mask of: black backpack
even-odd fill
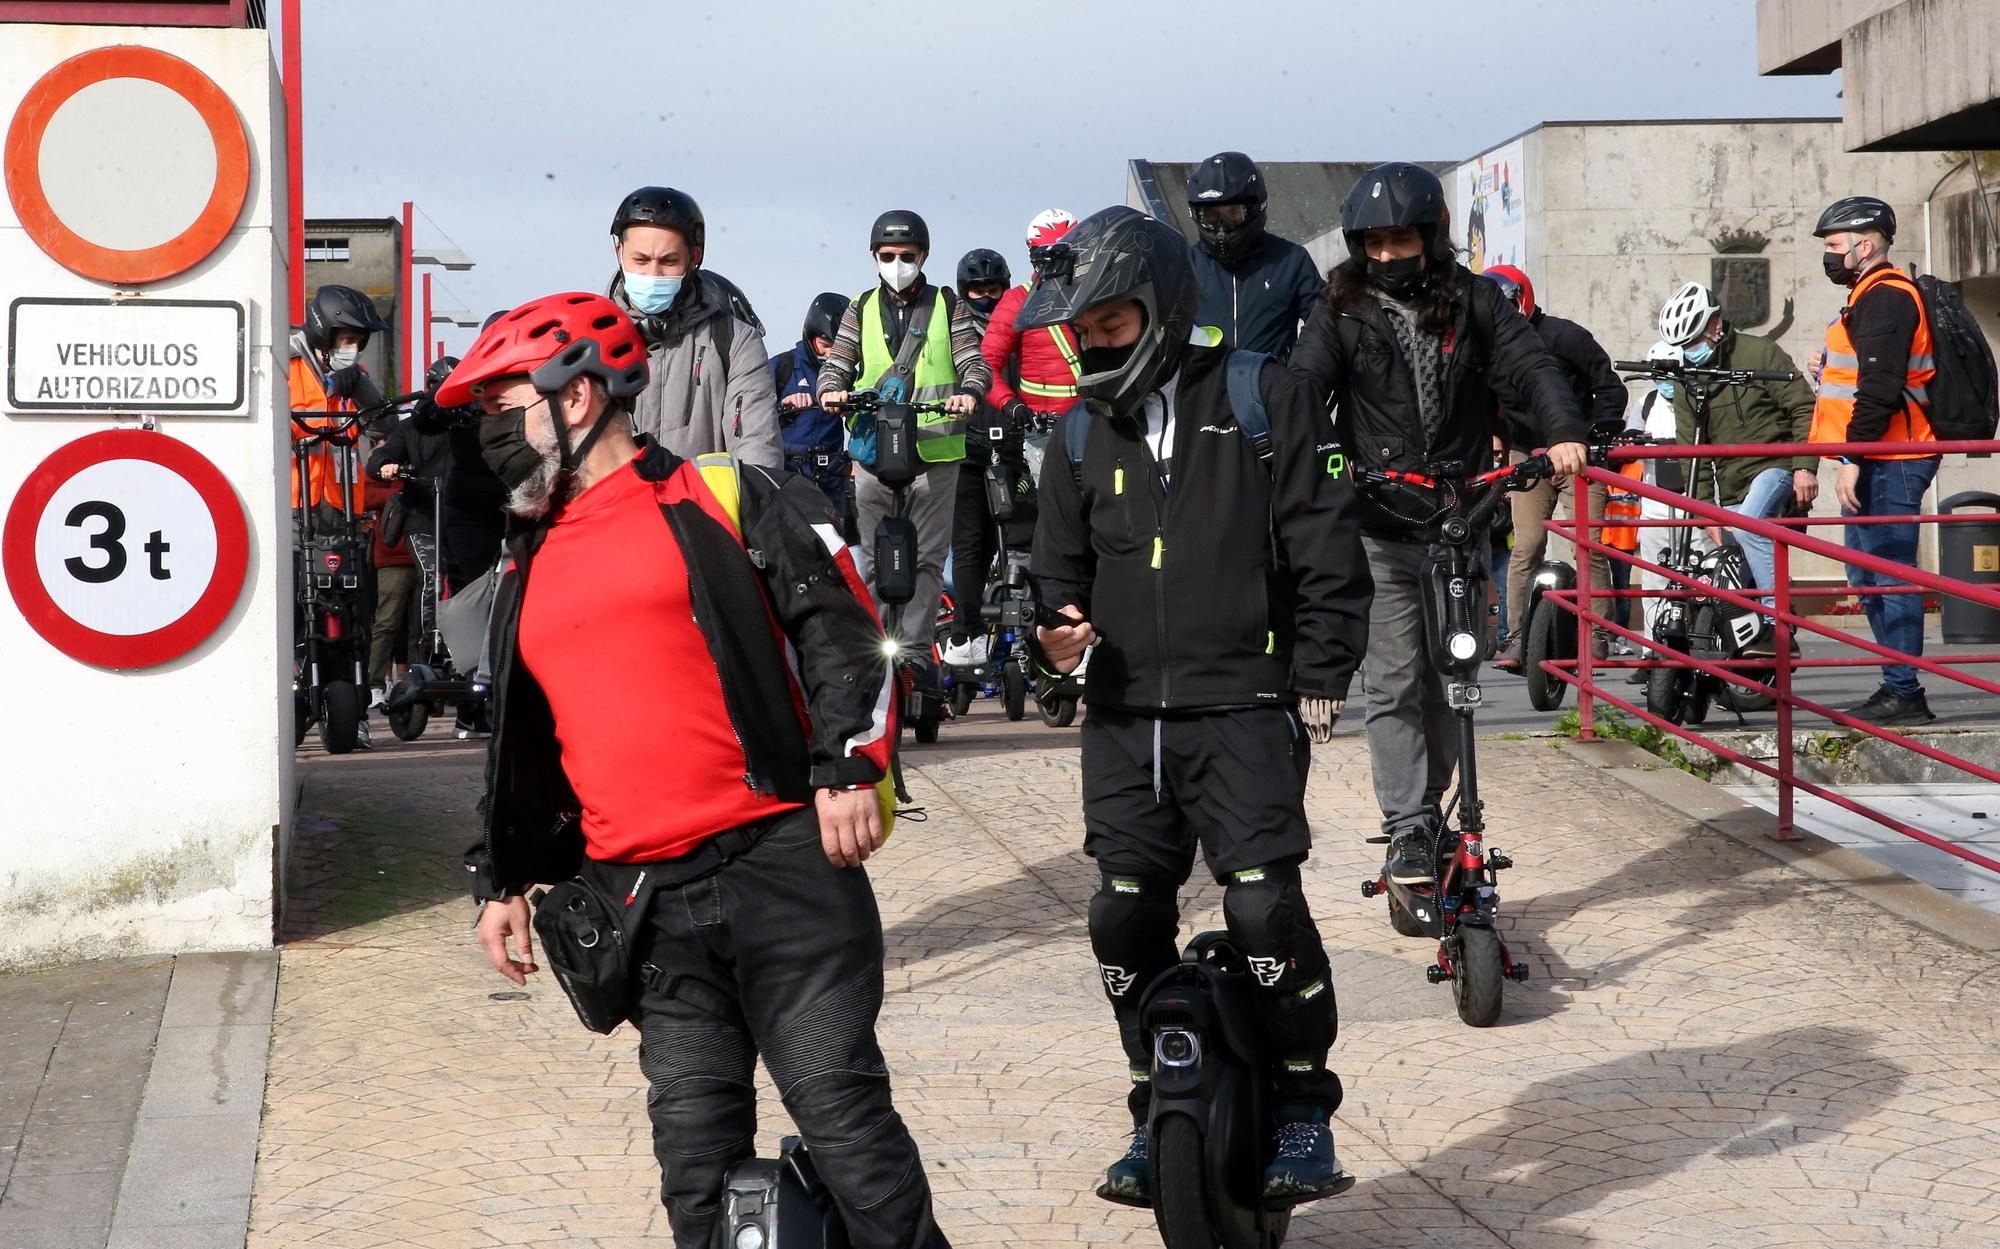
[[[2000,381],[1993,351],[1974,317],[1966,308],[1956,287],[1926,273],[1913,280],[1932,334],[1936,374],[1928,386],[1927,418],[1938,439],[1952,441],[1991,440],[2000,428]]]

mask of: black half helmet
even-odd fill
[[[1137,300],[1144,311],[1145,325],[1136,344],[1113,365],[1092,372],[1094,348],[1082,352],[1083,371],[1075,382],[1080,396],[1113,419],[1136,414],[1146,397],[1177,372],[1194,328],[1199,289],[1189,247],[1178,230],[1130,207],[1116,206],[1085,217],[1063,240],[1041,251],[1036,282],[1015,320],[1021,330],[1071,323],[1094,306],[1121,300]]]
[[[383,320],[367,295],[351,287],[330,284],[319,287],[307,307],[303,329],[308,345],[323,355],[333,352],[333,338],[336,331],[352,331],[367,335],[391,332],[392,327]]]
[[[1821,214],[1813,234],[1821,239],[1832,233],[1876,231],[1893,243],[1896,232],[1896,216],[1892,206],[1877,197],[1853,196],[1836,201]]]
[[[426,369],[424,389],[428,392],[435,392],[444,382],[459,363],[459,357],[446,355],[438,358]]]
[[[851,304],[848,296],[834,292],[824,292],[814,298],[805,314],[801,339],[809,346],[816,336],[831,341],[836,338],[840,322]]]
[[[1204,248],[1219,260],[1227,262],[1247,253],[1265,232],[1268,197],[1264,180],[1256,164],[1244,152],[1226,151],[1212,156],[1195,168],[1188,181],[1187,202]],[[1243,209],[1241,221],[1226,221],[1218,209],[1239,204]]]
[[[921,216],[912,210],[899,210],[886,211],[877,218],[871,229],[869,247],[871,253],[889,245],[907,245],[928,256],[930,249],[930,239],[927,224]]]
[[[1002,287],[1011,285],[1011,275],[1007,262],[999,252],[985,248],[975,248],[964,255],[958,263],[956,274],[957,288],[962,295],[968,286],[999,283]]]
[[[1362,258],[1362,233],[1368,229],[1417,227],[1429,253],[1448,214],[1442,183],[1433,172],[1408,162],[1390,162],[1366,172],[1349,192],[1342,206],[1342,227],[1351,256]]]
[[[682,235],[692,250],[698,252],[705,249],[705,220],[698,204],[690,195],[672,188],[648,185],[631,192],[621,203],[612,222],[610,233],[621,240],[626,229],[634,225],[651,225],[673,230]]]

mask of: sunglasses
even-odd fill
[[[914,263],[920,260],[920,253],[913,251],[896,251],[884,250],[877,253],[878,260],[885,263],[894,262],[909,262]]]

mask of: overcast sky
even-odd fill
[[[1839,115],[1838,77],[1758,78],[1752,0],[1560,0],[1382,5],[1339,0],[1017,3],[989,0],[893,6],[753,0],[730,3],[316,1],[305,5],[305,191],[308,216],[391,216],[410,198],[478,263],[475,271],[437,275],[477,314],[561,289],[602,289],[614,266],[607,226],[621,197],[642,184],[670,184],[696,196],[708,221],[707,265],[743,285],[770,329],[769,347],[790,346],[809,298],[824,288],[853,294],[874,280],[865,233],[880,210],[907,206],[926,216],[935,244],[927,275],[946,284],[965,249],[994,246],[1020,270],[1026,220],[1049,205],[1085,213],[1123,200],[1127,159],[1193,160],[1233,147],[1262,160],[1464,159],[1544,120]],[[419,217],[418,243],[443,241]],[[456,352],[471,332],[445,331]]]

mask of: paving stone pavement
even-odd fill
[[[1348,1088],[1337,1126],[1342,1159],[1362,1181],[1348,1196],[1301,1210],[1289,1244],[1332,1247],[1581,1247],[2000,1246],[2000,992],[1991,961],[1707,832],[1538,741],[1483,743],[1491,836],[1519,865],[1502,883],[1504,935],[1535,977],[1508,989],[1501,1025],[1479,1032],[1457,1022],[1447,989],[1423,982],[1428,943],[1393,936],[1381,904],[1360,899],[1371,807],[1365,746],[1352,733],[1317,751],[1309,800],[1320,844],[1305,876],[1334,964],[1343,1026],[1333,1059]],[[633,1034],[587,1035],[544,976],[521,1001],[475,948],[456,857],[474,829],[477,746],[431,740],[340,759],[302,754],[307,779],[251,1218],[252,1248],[553,1245],[632,1249],[670,1244],[649,1146]],[[881,1026],[900,1106],[926,1152],[941,1222],[956,1245],[1159,1244],[1148,1215],[1099,1203],[1088,1190],[1119,1146],[1123,1068],[1087,945],[1083,918],[1097,877],[1081,854],[1076,733],[1006,724],[984,708],[909,757],[912,789],[930,818],[904,824],[870,870],[888,928],[889,994]],[[1218,889],[1190,891],[1185,928],[1220,926]],[[786,1126],[766,1085],[766,1147]]]

